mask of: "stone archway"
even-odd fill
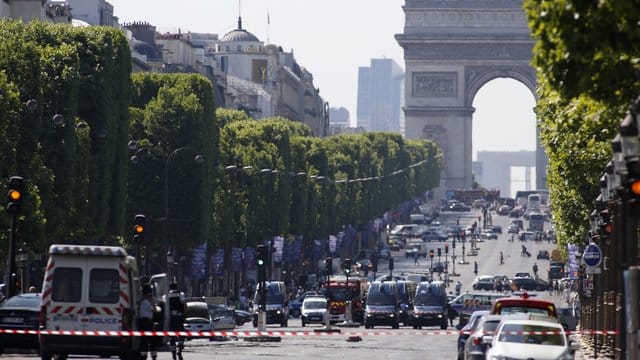
[[[520,0],[404,0],[405,24],[404,33],[396,35],[397,42],[404,48],[405,68],[405,136],[410,139],[431,139],[438,143],[444,153],[441,183],[441,189],[469,188],[472,184],[472,118],[475,110],[472,105],[474,97],[483,85],[496,78],[512,78],[524,84],[537,99],[535,71],[530,65],[534,43],[527,25],[527,19]],[[539,188],[546,188],[546,156],[537,140],[536,159],[536,182]]]

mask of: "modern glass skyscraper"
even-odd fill
[[[377,131],[402,132],[401,120],[402,96],[401,96],[404,84],[404,70],[392,59],[372,59],[370,67],[359,67],[358,85],[357,123],[359,127],[363,127],[367,131]]]

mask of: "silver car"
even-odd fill
[[[301,311],[301,318],[303,327],[309,324],[325,324],[325,318],[327,311],[327,299],[323,297],[317,296],[304,297],[305,298],[302,304]]]

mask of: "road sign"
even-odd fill
[[[586,266],[591,267],[597,267],[601,265],[602,259],[602,252],[598,245],[593,243],[588,245],[584,251],[583,256],[583,260]]]

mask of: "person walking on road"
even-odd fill
[[[537,263],[534,263],[533,267],[532,269],[534,274],[534,278],[538,279],[538,267]]]
[[[139,305],[139,327],[140,331],[153,331],[154,329],[153,321],[154,315],[154,307],[151,288],[149,285],[144,285],[142,291],[143,298]],[[140,359],[147,359],[147,353],[149,352],[153,360],[157,359],[156,345],[153,337],[149,336],[142,336],[140,340]]]
[[[186,302],[184,293],[177,289],[177,283],[171,283],[169,293],[163,296],[163,301],[165,305],[165,311],[169,311],[169,331],[184,331],[184,326]],[[173,360],[183,360],[182,353],[184,347],[184,337],[180,336],[172,336],[170,340],[170,349],[172,354]]]
[[[503,252],[500,252],[500,263],[501,265],[504,264],[504,259]]]
[[[459,279],[456,283],[455,288],[455,294],[456,296],[460,295],[461,291],[461,288],[462,284],[460,280]]]

